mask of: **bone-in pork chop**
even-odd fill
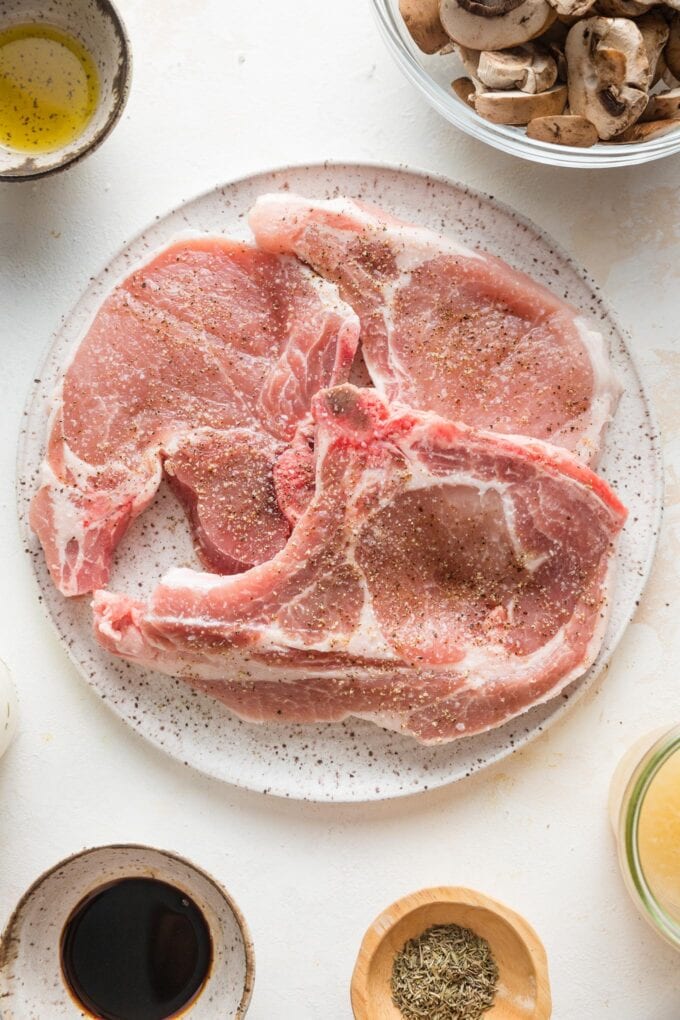
[[[245,244],[209,237],[175,243],[120,284],[104,302],[66,372],[55,400],[41,487],[32,504],[31,523],[41,541],[54,582],[65,595],[78,595],[106,584],[116,546],[132,520],[146,508],[160,484],[163,466],[193,521],[198,550],[208,568],[231,573],[268,559],[283,547],[291,529],[276,500],[271,467],[309,412],[312,398],[319,389],[347,379],[358,341],[359,325],[355,313],[339,299],[335,286],[317,278],[295,258],[265,253]]]
[[[497,258],[469,250],[456,241],[405,223],[348,199],[314,201],[283,192],[259,198],[250,214],[250,223],[259,245],[269,251],[294,253],[323,276],[339,284],[342,295],[360,315],[362,352],[373,382],[384,396],[479,428],[536,437],[570,449],[591,465],[597,461],[605,428],[616,407],[620,389],[611,371],[604,341],[571,306],[540,285]]]
[[[315,493],[283,550],[266,563],[230,578],[178,568],[167,574],[148,602],[100,591],[94,601],[95,630],[100,643],[118,655],[188,681],[209,692],[246,720],[322,721],[361,716],[431,743],[484,731],[553,696],[587,669],[597,655],[606,622],[615,543],[626,513],[607,485],[569,453],[537,440],[522,440],[451,423],[434,414],[388,405],[375,391],[346,385],[318,394],[313,403],[316,432]]]

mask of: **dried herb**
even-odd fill
[[[431,927],[418,937],[407,942],[394,959],[391,982],[392,998],[406,1020],[478,1020],[493,1005],[498,979],[498,968],[487,941],[469,929],[451,924]]]

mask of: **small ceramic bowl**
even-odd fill
[[[23,24],[45,24],[59,29],[81,42],[93,58],[99,74],[99,99],[97,108],[82,134],[64,147],[46,153],[28,154],[0,146],[0,180],[35,179],[66,168],[96,149],[111,131],[121,115],[128,96],[131,74],[130,44],[121,19],[111,0],[0,0],[0,30]]]
[[[538,937],[525,920],[507,907],[480,893],[460,887],[441,887],[416,892],[394,903],[373,922],[363,940],[352,977],[351,999],[355,1020],[403,1020],[402,1012],[392,1002],[390,983],[394,958],[408,940],[417,937],[434,925],[455,924],[468,928],[487,940],[499,969],[499,982],[494,1004],[484,1015],[484,1020],[549,1020],[552,1010],[546,953]]]
[[[0,1000],[3,1020],[70,1020],[90,1015],[72,996],[62,973],[60,952],[62,931],[76,906],[99,888],[112,882],[131,877],[157,878],[181,889],[196,903],[208,923],[213,949],[213,959],[208,976],[198,995],[180,1015],[187,1020],[241,1020],[246,1014],[250,1002],[254,977],[254,956],[251,938],[241,913],[227,892],[210,876],[190,862],[169,852],[136,845],[113,845],[86,850],[61,862],[41,876],[29,889],[18,904],[0,941]]]

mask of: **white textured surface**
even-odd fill
[[[257,961],[252,1020],[342,1020],[350,1015],[347,992],[354,957],[366,926],[392,899],[421,885],[467,883],[506,901],[527,916],[544,939],[550,960],[556,1020],[679,1020],[680,976],[677,957],[638,918],[619,881],[605,810],[608,778],[619,756],[640,732],[680,717],[677,606],[680,595],[680,444],[678,310],[680,231],[676,159],[623,171],[581,173],[536,167],[500,155],[450,129],[413,94],[382,48],[364,0],[332,5],[304,0],[290,6],[268,0],[162,0],[119,0],[135,46],[135,81],[125,118],[105,146],[81,166],[43,183],[0,186],[0,314],[2,318],[2,546],[0,652],[15,672],[22,708],[21,734],[0,765],[0,914],[3,922],[22,891],[41,869],[87,844],[129,840],[163,845],[193,858],[221,879],[242,907],[253,932]],[[408,801],[341,808],[279,802],[206,781],[150,749],[110,715],[72,669],[38,608],[30,566],[20,547],[14,509],[13,460],[23,401],[40,352],[89,279],[132,234],[157,214],[221,180],[261,167],[328,157],[406,162],[444,173],[496,195],[540,223],[591,271],[633,334],[665,435],[668,510],[657,565],[648,593],[603,685],[530,749],[465,783]]]

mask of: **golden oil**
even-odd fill
[[[40,24],[13,25],[0,33],[0,145],[28,153],[41,153],[55,150],[69,144],[84,131],[97,106],[99,87],[97,68],[87,49],[75,38],[52,26]]]

